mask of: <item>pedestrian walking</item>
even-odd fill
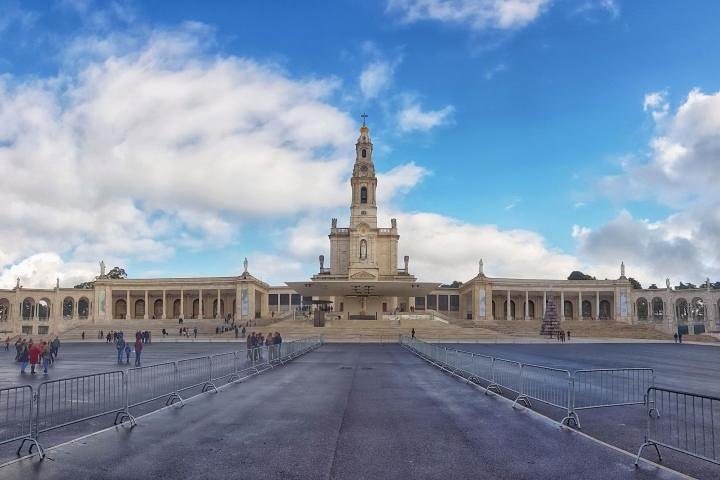
[[[23,340],[20,345],[20,351],[18,356],[18,360],[21,365],[21,374],[24,374],[29,362],[29,352],[28,347],[25,341]]]
[[[39,344],[34,344],[31,339],[28,344],[29,359],[31,368],[31,374],[34,375],[35,373],[35,367],[39,362],[40,356],[42,352]]]
[[[52,348],[51,344],[44,343],[41,355],[42,364],[44,373],[46,376],[48,373],[48,367],[52,359],[53,354],[52,352]]]
[[[197,327],[194,327],[193,330],[194,338],[197,338],[198,331]]]
[[[129,343],[126,343],[125,348],[124,346],[124,351],[126,358],[126,364],[129,365],[129,361],[130,355],[132,351],[132,348]]]
[[[570,341],[571,333],[571,332],[569,329],[567,332],[567,340]]]
[[[116,335],[117,362],[118,364],[122,364],[122,357],[126,344],[126,343],[123,338],[122,335]]]
[[[252,361],[252,347],[253,349],[252,340],[252,335],[248,334],[246,338],[246,347],[247,359],[251,361]]]
[[[674,339],[674,343],[678,343],[678,335],[676,331],[673,336]]]
[[[416,329],[412,328],[411,333],[411,338],[413,338],[414,340],[415,336],[415,330]]]
[[[141,364],[141,353],[143,349],[143,345],[141,341],[140,340],[136,340],[135,347],[135,366],[140,368]]]

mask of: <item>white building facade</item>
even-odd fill
[[[228,277],[133,279],[108,279],[101,267],[101,275],[90,289],[61,288],[37,289],[18,284],[12,289],[0,290],[0,332],[30,335],[51,335],[82,324],[110,330],[116,320],[197,319],[215,323],[228,318],[242,321],[260,318],[281,319],[290,312],[321,302],[331,307],[336,318],[351,321],[408,313],[433,315],[468,326],[485,322],[509,322],[542,319],[549,299],[555,303],[561,320],[612,321],[647,325],[668,332],[677,331],[678,326],[687,326],[691,332],[720,331],[720,290],[707,288],[678,290],[668,287],[661,289],[633,289],[622,267],[617,280],[567,280],[494,278],[485,276],[481,260],[477,276],[456,287],[441,286],[438,282],[420,282],[409,272],[409,257],[405,256],[399,267],[399,227],[394,218],[389,227],[378,227],[377,180],[373,158],[373,148],[368,127],[363,124],[355,148],[356,157],[351,178],[350,222],[348,227],[338,227],[336,218],[331,220],[329,264],[321,254],[319,272],[308,281],[288,282],[286,286],[271,286],[259,280],[245,270],[241,275]]]

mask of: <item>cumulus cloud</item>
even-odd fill
[[[0,202],[4,207],[3,234],[0,240],[0,276],[13,271],[34,253],[53,251],[72,261],[85,262],[109,257],[160,260],[169,258],[178,246],[200,247],[228,243],[242,218],[290,215],[343,202],[345,183],[351,164],[355,122],[331,103],[340,83],[331,78],[295,78],[279,68],[249,59],[205,53],[205,30],[194,24],[177,30],[152,32],[142,43],[103,51],[109,55],[79,64],[83,67],[46,79],[0,77]],[[324,188],[306,188],[315,178],[324,178]]]
[[[21,286],[33,288],[51,288],[55,285],[58,278],[62,287],[69,287],[93,278],[99,273],[95,265],[85,262],[66,262],[55,252],[42,252],[27,257],[18,263],[0,271],[0,288],[14,288],[19,277]]]
[[[389,0],[387,8],[389,12],[399,15],[403,22],[412,23],[425,20],[429,20],[461,25],[465,25],[477,31],[492,29],[509,30],[523,27],[531,23],[541,15],[549,4],[549,0]]]
[[[360,75],[359,82],[361,91],[364,97],[368,99],[376,98],[391,85],[395,67],[391,62],[383,60],[377,60],[368,64],[362,71]]]
[[[448,105],[438,110],[424,110],[418,102],[412,100],[404,102],[405,104],[398,113],[398,124],[399,130],[406,133],[416,131],[426,132],[434,128],[451,122],[454,111],[453,105]]]
[[[656,121],[656,131],[649,143],[649,154],[645,161],[624,164],[622,173],[603,179],[603,190],[616,197],[651,199],[673,210],[672,214],[655,221],[636,219],[626,210],[608,224],[592,229],[584,229],[582,235],[575,235],[579,242],[579,254],[592,260],[602,262],[623,255],[628,263],[635,263],[639,272],[652,282],[663,282],[666,275],[679,280],[698,282],[708,276],[720,279],[720,191],[717,187],[720,180],[720,92],[707,94],[695,88],[673,112],[669,106],[666,92],[655,92],[645,96],[644,109],[653,113]]]

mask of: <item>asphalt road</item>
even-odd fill
[[[0,469],[2,479],[133,478],[177,479],[182,478],[281,478],[304,479],[333,478],[467,478],[548,479],[567,478],[598,479],[664,479],[678,476],[647,464],[636,470],[631,458],[524,410],[514,410],[504,399],[490,397],[430,366],[396,345],[349,345],[331,344],[241,384],[233,384],[217,393],[199,396],[182,408],[171,408],[142,418],[133,430],[117,427],[48,451],[48,460],[25,459]]]
[[[573,370],[588,368],[614,368],[645,367],[654,368],[656,386],[676,389],[720,397],[720,346],[706,345],[661,343],[570,343],[561,344],[443,344],[453,348],[500,357],[521,362]]]
[[[445,346],[521,362],[571,370],[594,368],[650,367],[654,369],[656,386],[720,397],[720,347],[703,345],[638,343],[608,344],[566,344],[461,344]],[[578,411],[584,433],[635,454],[644,440],[647,427],[647,412],[643,404],[583,410]],[[720,466],[663,448],[663,464],[694,477],[712,479],[720,478]],[[531,408],[559,422],[565,414],[563,410],[535,401]],[[654,461],[658,458],[653,449],[647,449],[643,456]],[[506,398],[514,398],[513,394],[506,392]],[[714,441],[720,442],[720,437]]]

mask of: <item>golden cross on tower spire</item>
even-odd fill
[[[363,126],[366,126],[366,119],[368,116],[367,114],[363,113],[361,116],[363,120]]]

